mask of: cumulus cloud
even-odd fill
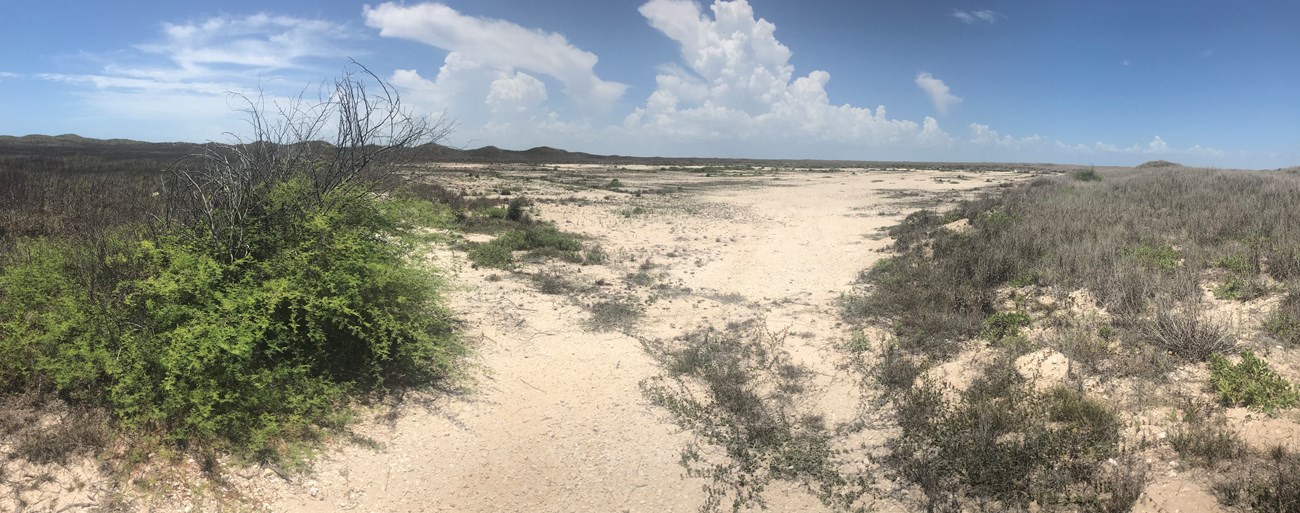
[[[597,55],[573,46],[563,35],[527,28],[504,20],[467,16],[441,3],[425,3],[411,6],[388,2],[375,7],[367,6],[363,10],[367,26],[379,29],[381,36],[413,40],[449,51],[446,63],[451,63],[453,53],[460,61],[470,61],[495,70],[509,72],[520,69],[550,77],[562,83],[568,96],[577,104],[606,109],[620,98],[626,89],[625,84],[603,80],[596,75],[594,68],[598,61]],[[445,64],[440,77],[451,73]]]
[[[950,15],[955,18],[966,24],[978,24],[980,23],[993,24],[998,22],[1002,15],[992,10],[969,10],[953,9]]]
[[[796,78],[791,60],[792,52],[775,37],[776,25],[756,16],[746,0],[717,1],[710,6],[711,16],[690,0],[650,0],[638,9],[650,25],[680,46],[681,65],[662,66],[656,78],[656,90],[625,119],[624,127],[636,134],[647,134],[680,140],[697,139],[744,141],[759,144],[766,142],[851,144],[877,148],[906,149],[952,141],[932,117],[920,122],[890,118],[884,106],[873,109],[844,104],[832,105],[825,88],[831,77],[827,71],[815,70]]]
[[[921,73],[916,77],[915,82],[930,98],[936,110],[941,114],[946,114],[950,106],[962,102],[962,98],[952,94],[948,86],[941,80],[934,77],[929,73]]]

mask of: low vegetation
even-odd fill
[[[1286,212],[1300,200],[1300,179],[1291,174],[1194,170],[1156,161],[1137,171],[1099,173],[1089,169],[1032,182],[962,203],[947,212],[918,211],[893,228],[894,254],[862,274],[860,292],[843,297],[842,315],[856,326],[874,324],[890,328],[891,336],[876,364],[867,370],[896,415],[899,434],[890,439],[882,463],[889,473],[919,489],[930,511],[1040,508],[1045,511],[1127,511],[1141,492],[1146,473],[1133,455],[1149,442],[1125,439],[1119,408],[1130,403],[1113,403],[1081,391],[1081,383],[1122,379],[1138,389],[1124,400],[1147,400],[1171,368],[1190,365],[1208,368],[1211,388],[1224,406],[1244,406],[1273,414],[1297,406],[1297,388],[1248,349],[1242,333],[1254,329],[1217,314],[1215,302],[1247,302],[1268,296],[1280,282],[1292,290],[1258,328],[1293,347],[1300,327],[1300,219]],[[1226,425],[1218,405],[1185,404],[1168,442],[1184,458],[1216,472],[1228,472],[1219,498],[1262,511],[1286,511],[1296,484],[1278,472],[1297,460],[1289,454],[1264,458],[1247,448]],[[1041,388],[1010,362],[1043,345],[1069,358],[1066,381]],[[987,355],[973,384],[956,391],[925,371],[975,347]],[[1231,474],[1243,464],[1267,470],[1246,475]],[[956,231],[945,225],[964,218],[970,227]]]
[[[1141,488],[1113,481],[1113,476],[1100,471],[1096,463],[1122,455],[1118,446],[1120,422],[1113,408],[1066,386],[1036,392],[1015,369],[1009,355],[990,363],[965,391],[952,398],[946,395],[939,384],[925,379],[896,397],[898,423],[903,433],[886,444],[889,452],[884,462],[900,478],[922,488],[928,510],[948,511],[972,501],[987,510],[1013,510],[1027,507],[1031,502],[1045,508],[1072,507],[1105,511],[1123,510],[1136,499],[1137,495],[1113,495],[1109,490]]]
[[[1294,407],[1300,399],[1300,389],[1279,375],[1264,361],[1249,350],[1241,352],[1241,362],[1234,364],[1224,357],[1216,354],[1211,357],[1210,365],[1211,369],[1210,383],[1222,401],[1229,406],[1244,406],[1270,413],[1275,413],[1279,410]]]
[[[669,411],[676,423],[696,434],[698,440],[683,451],[681,460],[689,475],[707,479],[707,499],[700,511],[719,511],[724,503],[733,511],[763,505],[762,493],[774,479],[798,483],[830,506],[843,510],[851,508],[868,489],[865,477],[843,474],[831,443],[835,433],[821,417],[802,412],[798,400],[811,375],[809,370],[794,363],[783,347],[784,333],[769,333],[760,322],[730,324],[725,330],[704,329],[670,340],[645,341],[645,348],[665,373],[641,382],[642,389],[652,403]],[[721,448],[721,455],[710,449]]]

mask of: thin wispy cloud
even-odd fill
[[[87,109],[86,115],[129,121],[153,121],[184,112],[193,132],[171,134],[168,138],[206,139],[220,135],[238,115],[233,110],[241,106],[229,94],[263,95],[272,100],[297,95],[302,87],[334,72],[347,56],[359,54],[351,45],[364,36],[348,25],[325,20],[256,14],[245,16],[220,16],[194,21],[161,24],[155,40],[133,45],[124,51],[86,56],[99,68],[87,73],[32,73],[34,79],[89,87],[76,95]]]
[[[948,86],[941,80],[934,77],[929,73],[920,73],[915,79],[915,84],[923,90],[929,97],[936,110],[941,114],[946,115],[950,106],[963,102],[963,99],[953,94]]]
[[[1120,61],[1120,65],[1127,67],[1129,67],[1133,64],[1131,60],[1126,58],[1127,59],[1123,59]]]
[[[972,25],[977,24],[995,24],[1003,17],[1001,14],[991,10],[969,10],[953,9],[950,14],[951,17],[955,18],[964,23]]]

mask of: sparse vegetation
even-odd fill
[[[1048,510],[1066,506],[1087,507],[1116,483],[1103,480],[1098,463],[1121,454],[1118,418],[1112,408],[1075,390],[1062,387],[1036,393],[1015,370],[1010,357],[1000,358],[983,369],[979,377],[954,399],[950,399],[936,382],[922,381],[895,398],[900,435],[887,441],[888,453],[883,462],[901,479],[916,485],[924,492],[927,510],[953,510],[971,501],[984,509],[1002,510],[1024,508],[1032,502]],[[1133,495],[1118,510],[1126,510],[1137,497]]]
[[[644,307],[634,299],[618,298],[597,301],[591,304],[588,309],[591,315],[586,324],[589,329],[600,331],[629,331],[634,327],[644,313]]]
[[[831,442],[832,432],[821,417],[800,413],[797,400],[809,376],[808,370],[793,363],[782,346],[784,334],[767,332],[760,323],[750,322],[729,325],[726,330],[700,330],[669,341],[658,340],[645,342],[646,349],[666,373],[643,381],[641,387],[650,401],[671,413],[675,422],[696,434],[698,440],[682,452],[682,463],[689,475],[708,479],[706,502],[700,511],[717,511],[728,501],[730,510],[765,505],[761,494],[774,479],[797,483],[836,509],[849,509],[868,488],[864,477],[841,474]],[[722,456],[714,456],[713,448],[721,449]]]
[[[917,211],[891,230],[895,253],[863,273],[861,291],[842,298],[842,315],[853,323],[884,323],[897,338],[868,370],[895,413],[901,433],[889,441],[885,466],[923,492],[929,509],[1019,509],[1032,502],[1043,509],[1126,511],[1141,492],[1144,472],[1134,468],[1110,475],[1093,463],[1109,458],[1128,462],[1131,449],[1121,438],[1115,407],[1078,391],[1078,385],[1106,375],[1135,380],[1140,389],[1168,382],[1165,373],[1179,365],[1210,361],[1212,383],[1223,402],[1272,412],[1295,405],[1297,389],[1248,351],[1236,365],[1225,355],[1237,352],[1237,333],[1203,296],[1207,287],[1219,301],[1246,301],[1270,295],[1269,282],[1299,279],[1294,260],[1300,251],[1300,222],[1282,211],[1300,198],[1300,180],[1284,174],[1162,169],[1167,162],[1141,171],[1108,173],[1104,178],[1081,172],[1037,180],[959,205],[949,212]],[[1184,410],[1182,426],[1171,433],[1170,442],[1185,459],[1214,470],[1249,457],[1249,452],[1217,414],[1194,408]],[[978,337],[990,341],[993,361],[967,389],[955,392],[920,370],[951,359]],[[1048,345],[1068,357],[1070,384],[1042,390],[1028,386],[1009,361],[1038,345]],[[1294,292],[1284,299],[1263,325],[1276,338],[1294,345],[1300,316]],[[1241,498],[1284,494],[1288,484],[1253,478],[1241,486]],[[1055,313],[1058,304],[1082,288],[1088,301]],[[1022,329],[1042,314],[1044,337],[1026,338]],[[969,230],[948,230],[944,225],[958,219],[969,220]],[[1045,489],[1037,473],[1060,476]],[[1041,295],[1056,296],[1047,303],[1024,300]]]
[[[1245,455],[1246,447],[1237,435],[1227,427],[1221,408],[1212,404],[1185,399],[1180,409],[1182,425],[1171,433],[1169,442],[1182,458],[1204,467],[1213,468],[1224,462],[1233,462]]]

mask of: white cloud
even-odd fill
[[[1070,145],[1060,141],[1055,142],[1055,148],[1064,151],[1068,154],[1089,155],[1108,155],[1123,156],[1183,158],[1200,159],[1221,159],[1227,156],[1227,152],[1220,149],[1202,146],[1198,144],[1188,147],[1175,147],[1170,145],[1161,137],[1157,135],[1149,143],[1143,144],[1139,143],[1124,147],[1110,143],[1099,141],[1091,145],[1081,144]]]
[[[159,40],[134,45],[131,50],[90,57],[100,62],[100,68],[90,73],[38,73],[33,78],[89,88],[74,93],[88,109],[83,117],[103,120],[155,122],[184,113],[187,129],[170,132],[165,138],[186,137],[191,140],[218,139],[224,131],[237,128],[240,115],[232,109],[246,107],[229,94],[263,95],[268,102],[296,95],[305,84],[321,80],[325,69],[337,67],[349,52],[342,44],[359,37],[349,26],[322,20],[258,14],[247,16],[221,16],[185,23],[162,23]],[[328,61],[328,68],[318,67]]]
[[[1128,67],[1132,65],[1132,64],[1131,60],[1126,58],[1126,59],[1121,60],[1120,64],[1123,66]]]
[[[448,64],[454,53],[457,58],[475,62],[482,66],[505,72],[521,69],[550,77],[562,83],[568,95],[576,104],[606,109],[621,97],[626,88],[625,84],[603,80],[595,74],[594,68],[598,60],[596,55],[573,46],[563,35],[531,29],[503,20],[467,16],[443,4],[427,3],[409,6],[388,2],[375,7],[365,6],[364,13],[367,25],[380,30],[380,35],[417,41],[449,51]]]
[[[968,11],[959,9],[953,9],[950,15],[964,23],[969,24],[976,24],[981,23],[992,24],[997,23],[1002,16],[1001,14],[991,10],[972,10]]]
[[[841,152],[846,148],[887,148],[898,153],[953,141],[931,117],[922,123],[889,118],[883,105],[872,109],[845,104],[831,105],[825,86],[831,78],[829,72],[817,70],[796,78],[790,59],[793,53],[775,37],[776,25],[757,17],[746,0],[716,1],[710,8],[712,16],[703,12],[698,4],[688,0],[652,0],[639,7],[650,25],[680,45],[682,66],[662,66],[656,80],[656,90],[625,119],[624,128],[636,137],[648,136],[676,141],[729,141],[755,147],[777,142],[787,145],[837,146]]]
[[[984,124],[972,123],[968,126],[972,135],[970,142],[978,146],[995,146],[1004,148],[1020,150],[1036,146],[1045,141],[1039,134],[1021,138],[1016,138],[1010,135],[1004,135]]]
[[[307,59],[341,57],[348,52],[337,43],[359,36],[350,27],[328,21],[262,14],[241,17],[219,16],[202,21],[178,24],[163,23],[163,41],[135,46],[139,50],[164,57],[174,65],[166,68],[140,68],[109,66],[109,70],[118,74],[146,78],[193,78],[221,74],[224,66],[271,71],[305,68]]]
[[[952,94],[949,88],[942,80],[935,78],[929,73],[921,73],[916,77],[915,82],[930,98],[936,110],[941,114],[946,114],[950,106],[962,102],[962,98]]]

